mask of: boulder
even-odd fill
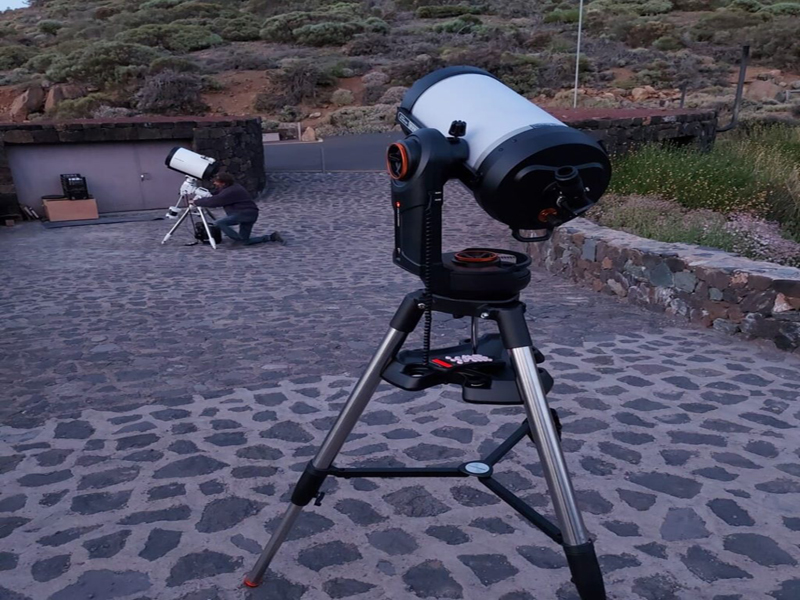
[[[70,100],[84,97],[87,94],[86,89],[81,86],[72,84],[58,84],[51,87],[47,95],[44,107],[47,112],[51,111],[64,100]]]
[[[30,113],[41,112],[45,99],[45,94],[43,88],[38,85],[32,85],[14,99],[10,111],[11,121],[18,122],[26,120]]]
[[[302,132],[301,141],[306,142],[314,142],[317,140],[315,131],[312,127],[307,127],[303,133]]]
[[[771,81],[766,81],[758,80],[751,83],[747,88],[744,96],[751,100],[757,101],[774,100],[778,94],[782,94],[782,88]]]

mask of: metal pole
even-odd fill
[[[726,126],[717,128],[717,132],[726,132],[731,130],[737,125],[739,113],[746,76],[746,72],[749,59],[750,46],[745,44],[742,48],[742,53],[740,63],[740,68],[733,111],[730,123]]]
[[[581,48],[582,30],[583,0],[580,0],[579,9],[579,18],[578,29],[577,44],[576,59],[575,78],[573,100],[573,108],[577,108],[577,102],[579,78],[580,56]]]

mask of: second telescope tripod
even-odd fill
[[[306,467],[292,494],[290,505],[257,562],[245,580],[246,586],[258,586],[271,562],[288,535],[304,507],[313,501],[319,506],[324,495],[320,489],[327,476],[346,478],[473,477],[564,549],[574,583],[582,600],[606,600],[604,584],[592,541],[582,519],[560,444],[560,423],[547,404],[546,393],[552,385],[551,377],[536,364],[545,359],[533,346],[524,317],[525,305],[514,297],[507,301],[481,302],[432,296],[432,311],[495,321],[501,333],[485,335],[461,346],[430,351],[430,368],[418,362],[421,351],[400,352],[407,337],[417,326],[426,306],[423,291],[407,295],[391,322],[389,330],[350,395],[336,422],[315,457]],[[404,389],[418,390],[444,383],[461,383],[466,402],[524,405],[527,418],[513,434],[485,459],[472,461],[450,468],[338,468],[333,463],[382,379]],[[516,444],[528,437],[535,442],[558,523],[553,523],[524,502],[492,477],[494,467]],[[487,360],[466,365],[454,364],[453,355],[472,348]]]

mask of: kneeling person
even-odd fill
[[[215,188],[210,197],[197,199],[193,202],[196,206],[208,208],[223,207],[227,216],[214,222],[226,236],[236,241],[240,241],[247,245],[255,244],[270,241],[280,242],[284,241],[278,232],[267,235],[251,237],[251,231],[259,215],[259,209],[246,189],[235,181],[229,173],[218,173],[212,182]],[[238,233],[234,228],[235,224],[239,226]]]

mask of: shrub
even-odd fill
[[[763,5],[757,0],[732,0],[727,8],[731,10],[739,10],[745,12],[753,13],[757,12],[763,8]]]
[[[388,89],[378,101],[378,104],[399,105],[409,88],[402,86],[396,86]]]
[[[49,79],[57,82],[69,80],[75,80],[88,83],[102,88],[110,85],[126,83],[130,80],[140,77],[158,55],[153,49],[142,45],[114,42],[100,41],[55,60],[45,73]]]
[[[750,29],[754,58],[758,59],[769,60],[773,66],[790,70],[800,70],[800,37],[797,33],[797,19],[784,17],[769,23],[764,23]]]
[[[95,119],[112,119],[132,117],[138,115],[137,111],[129,108],[116,106],[102,105],[92,111],[91,117]]]
[[[387,34],[390,32],[390,28],[388,24],[383,20],[375,17],[369,17],[364,23],[364,30],[369,33],[382,34]]]
[[[380,71],[373,71],[365,74],[361,79],[362,83],[366,86],[382,86],[388,83],[390,79],[388,75]]]
[[[181,25],[171,24],[165,25],[149,24],[122,33],[117,36],[118,41],[154,47],[161,47],[168,50],[183,53],[204,49],[222,43],[222,38],[207,28],[195,25]]]
[[[275,16],[267,19],[264,23],[260,33],[262,39],[269,42],[283,42],[285,43],[294,41],[293,31],[310,23],[313,19],[313,15],[308,12],[302,12],[296,11]]]
[[[668,0],[648,0],[639,7],[638,12],[641,15],[656,15],[669,13],[673,8],[672,2]]]
[[[455,19],[441,23],[435,26],[433,30],[439,33],[464,34],[473,33],[480,30],[481,24],[482,22],[480,18],[473,15],[464,15]]]
[[[96,110],[102,105],[110,102],[110,98],[103,94],[92,94],[82,98],[68,100],[64,100],[48,113],[49,116],[59,119],[77,119],[90,118],[95,110]]]
[[[416,17],[422,19],[443,18],[456,17],[467,14],[480,14],[483,10],[483,8],[463,5],[440,5],[438,6],[422,6],[416,9]]]
[[[354,37],[347,47],[346,52],[349,56],[364,56],[384,54],[388,53],[390,49],[390,44],[385,35],[370,33],[364,33]]]
[[[25,63],[25,68],[33,72],[40,73],[45,73],[52,64],[62,56],[56,53],[49,52],[47,53],[41,53],[36,55]]]
[[[392,82],[401,85],[409,86],[425,75],[433,71],[446,65],[441,59],[426,55],[422,55],[413,60],[399,62],[392,65],[387,69]]]
[[[51,20],[43,20],[38,23],[38,27],[41,32],[50,35],[56,35],[60,29],[64,26],[62,22],[55,20]]]
[[[283,70],[275,74],[272,81],[272,86],[275,91],[271,94],[265,93],[258,94],[253,107],[260,112],[270,112],[279,110],[286,106],[294,106],[306,101],[316,101],[320,99],[323,89],[328,88],[334,85],[335,79],[325,72],[321,68],[311,61],[298,60],[290,64]]]
[[[147,78],[143,86],[135,96],[136,107],[143,112],[162,114],[196,114],[207,110],[207,106],[201,101],[201,94],[203,90],[203,82],[201,78],[192,74],[173,71],[164,71]]]
[[[149,70],[150,75],[155,74],[165,71],[182,72],[184,73],[195,72],[199,70],[198,64],[183,58],[171,56],[157,58],[150,63]]]
[[[671,35],[674,30],[674,25],[666,21],[639,19],[621,21],[612,28],[612,36],[630,46],[635,48],[652,46],[657,39]]]
[[[234,19],[218,19],[215,23],[219,33],[224,40],[231,41],[254,41],[260,39],[260,30],[251,17],[241,17]]]
[[[364,26],[360,22],[353,21],[349,22],[328,22],[306,25],[297,29],[292,32],[298,43],[302,45],[315,46],[342,45],[356,34],[360,33],[364,30]]]
[[[340,106],[344,106],[353,104],[355,99],[353,93],[349,90],[340,88],[333,92],[331,96],[331,100],[335,105]]]
[[[770,15],[762,11],[755,15],[736,10],[718,10],[714,14],[703,17],[691,28],[691,33],[696,40],[705,42],[722,43],[736,43],[746,30],[764,19],[769,19]]]
[[[670,36],[664,36],[657,39],[652,45],[658,50],[667,52],[668,51],[675,51],[683,48],[683,44],[676,37]]]
[[[37,54],[36,50],[23,45],[8,45],[6,46],[0,46],[0,70],[8,70],[17,68],[23,65]]]
[[[382,97],[387,88],[381,84],[376,84],[372,85],[368,85],[364,87],[362,97],[362,104],[369,105],[377,104]]]
[[[110,18],[117,14],[122,10],[118,7],[112,7],[99,7],[95,10],[93,14],[93,18],[99,20],[105,20]]]
[[[763,8],[763,10],[777,16],[796,16],[800,15],[800,3],[785,2],[781,2]]]
[[[579,19],[579,9],[558,9],[546,14],[544,18],[544,23],[577,23]]]
[[[320,128],[325,135],[333,133],[370,133],[391,131],[394,127],[396,111],[395,106],[381,105],[369,107],[349,107],[338,109],[329,115],[329,128]]]

